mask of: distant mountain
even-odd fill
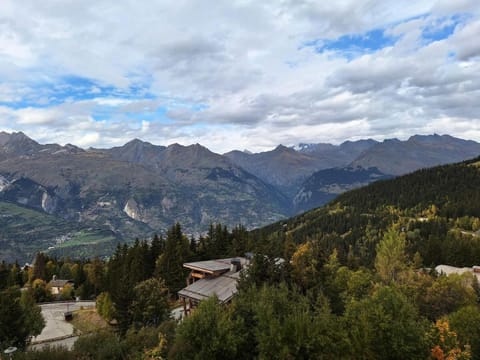
[[[298,191],[293,200],[293,204],[296,212],[308,210],[322,205],[348,190],[366,185],[371,182],[409,173],[422,168],[427,168],[442,164],[453,163],[480,155],[480,144],[473,141],[468,141],[445,135],[414,135],[406,141],[395,139],[386,140],[380,143],[372,140],[361,141],[352,143],[346,142],[341,145],[344,154],[357,153],[361,151],[357,158],[346,168],[340,169],[336,168],[314,173],[311,177],[307,178]]]
[[[0,135],[0,154],[5,156],[8,155],[26,155],[34,153],[39,151],[43,149],[42,145],[29,138],[21,132],[9,134],[5,132],[1,132]]]
[[[260,153],[251,154],[238,151],[234,151],[224,154],[228,158],[234,163],[260,178],[266,182],[276,187],[286,194],[291,196],[303,179],[312,173],[322,165],[317,158],[306,153],[302,153],[279,144],[274,150]]]
[[[361,187],[378,180],[391,178],[391,175],[387,175],[374,168],[365,169],[358,167],[356,168],[350,167],[344,168],[336,168],[321,170],[316,172],[305,181],[293,199],[293,203],[295,212],[300,212],[321,206],[332,200],[340,194],[346,191]]]
[[[142,141],[138,139],[135,139],[122,146],[104,150],[103,151],[111,156],[114,160],[124,161],[133,163],[142,164],[153,167],[158,167],[158,160],[165,148],[164,146],[160,146],[154,145],[150,143]],[[101,149],[96,151],[102,151]]]
[[[416,135],[411,137],[406,141],[402,141],[395,139],[386,140],[371,147],[364,152],[355,160],[350,165],[354,167],[360,166],[364,168],[375,167],[386,174],[397,175],[402,175],[420,169],[448,163],[452,163],[472,158],[480,154],[480,144],[476,142],[460,139],[447,135],[428,135],[426,136]]]
[[[339,145],[334,145],[322,143],[314,144],[301,144],[297,147],[299,152],[311,155],[322,161],[323,161],[323,168],[340,167],[350,163],[353,161],[365,151],[369,149],[378,143],[377,141],[370,139],[365,140],[353,141],[346,141]]]
[[[296,149],[280,145],[273,150],[257,154],[235,151],[222,155],[214,153],[199,144],[184,146],[178,144],[159,146],[137,139],[110,149],[82,149],[72,145],[40,144],[22,133],[0,134],[0,201],[54,217],[59,220],[66,239],[72,239],[71,231],[99,231],[103,236],[72,237],[77,245],[86,239],[94,239],[100,248],[96,253],[118,241],[150,236],[154,232],[162,232],[176,221],[180,222],[187,233],[196,234],[204,232],[213,221],[231,226],[242,224],[249,228],[261,226],[289,216],[296,211],[303,211],[332,199],[341,192],[373,181],[419,168],[452,161],[460,160],[480,154],[480,144],[447,136],[415,136],[406,141],[390,140],[379,143],[373,140],[348,141],[340,145],[320,144],[303,144]],[[0,233],[0,261],[2,257],[2,245],[17,240],[9,235],[15,233],[10,226],[8,231]],[[44,238],[43,244],[51,244],[53,240]],[[62,248],[74,245],[67,240]],[[86,250],[80,247],[79,252]]]
[[[24,136],[13,136],[4,135],[0,147],[0,200],[6,201],[50,214],[65,220],[78,222],[87,226],[110,230],[116,238],[130,240],[139,237],[149,236],[154,232],[161,232],[178,220],[188,234],[205,231],[212,222],[219,222],[231,226],[243,224],[249,227],[260,226],[287,216],[290,211],[289,200],[275,188],[237,166],[228,159],[199,145],[183,146],[175,144],[165,148],[136,140],[121,147],[106,150],[70,151],[70,147],[55,145],[41,145]]]
[[[348,141],[340,145],[325,144],[321,143],[317,144],[301,144],[294,148],[286,147],[282,145],[277,146],[274,150],[258,153],[249,153],[238,151],[233,151],[223,154],[235,163],[266,182],[275,186],[281,191],[291,198],[295,195],[304,180],[318,170],[336,167],[342,167],[346,166],[356,158],[364,151],[376,143],[374,140],[363,140],[354,142]]]
[[[371,139],[355,141],[347,141],[339,145],[321,143],[315,144],[302,143],[292,148],[280,146],[271,151],[254,154],[236,151],[224,154],[238,165],[276,187],[290,198],[295,212],[303,211],[322,205],[347,190],[365,185],[376,180],[405,174],[423,168],[460,161],[480,155],[480,144],[473,141],[468,141],[445,135],[416,135],[405,141],[394,139],[378,142]]]
[[[56,144],[50,144],[42,145],[33,140],[21,132],[14,133],[10,134],[5,132],[0,132],[0,160],[16,156],[28,156],[37,153],[46,153],[50,154],[67,153],[76,153],[85,151],[80,148],[70,144],[63,146]]]

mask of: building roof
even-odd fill
[[[219,273],[230,270],[231,260],[239,260],[243,268],[246,263],[247,259],[240,257],[235,257],[237,258],[232,258],[218,259],[188,263],[184,263],[184,267],[194,270],[201,271],[209,273]]]
[[[475,266],[471,268],[467,267],[465,267],[461,268],[447,265],[439,265],[435,267],[435,270],[440,274],[450,275],[451,274],[461,274],[466,273],[468,272],[473,274],[474,275],[480,280],[480,275],[479,273],[475,273],[474,270]]]
[[[57,280],[51,280],[49,283],[50,286],[53,287],[63,287],[67,284],[73,284],[73,281],[69,280],[55,279]]]
[[[179,296],[193,299],[199,301],[204,300],[214,295],[218,297],[219,302],[224,303],[229,301],[237,292],[237,283],[240,277],[240,272],[232,272],[230,271],[222,275],[214,278],[205,278],[197,281],[178,292]]]

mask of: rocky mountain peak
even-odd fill
[[[162,164],[165,166],[174,166],[180,168],[184,167],[186,168],[190,167],[194,168],[199,167],[222,166],[230,165],[230,161],[221,155],[213,152],[198,143],[186,146],[175,143],[167,147],[162,155]]]
[[[272,151],[277,152],[295,152],[295,150],[291,148],[287,147],[282,144],[279,145]]]
[[[3,131],[1,132],[0,133],[0,146],[2,146],[6,143],[7,143],[10,138],[11,135],[8,133]]]
[[[23,132],[16,132],[9,134],[4,132],[0,134],[0,142],[1,150],[5,153],[12,155],[25,155],[34,153],[41,150],[42,146],[38,143],[24,134]]]
[[[109,154],[116,160],[127,161],[127,162],[136,163],[157,167],[161,154],[166,148],[163,146],[158,146],[141,140],[136,138],[119,147],[115,147],[104,151]]]

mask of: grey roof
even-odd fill
[[[206,279],[201,279],[179,291],[179,296],[193,299],[199,301],[207,299],[215,294],[221,303],[229,301],[237,291],[237,283],[240,277],[240,272],[232,272],[228,272],[215,278]]]
[[[55,280],[51,280],[49,283],[50,286],[53,287],[63,287],[67,284],[73,284],[73,281],[69,280],[65,280],[57,279]]]
[[[235,257],[237,258],[232,258],[218,259],[203,261],[187,263],[186,262],[183,266],[190,269],[194,268],[203,270],[207,272],[217,272],[226,271],[230,269],[230,265],[232,260],[239,260],[243,266],[246,264],[247,260],[241,257]]]

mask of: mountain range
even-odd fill
[[[269,183],[275,186],[292,200],[292,212],[296,213],[320,206],[332,199],[340,193],[366,184],[373,181],[406,174],[422,168],[457,162],[478,156],[480,152],[480,144],[474,141],[461,139],[450,136],[433,134],[435,135],[415,135],[405,141],[390,139],[380,142],[371,139],[355,141],[347,141],[339,145],[325,144],[301,144],[293,149],[281,145],[271,151],[254,154],[247,152],[234,151],[224,154],[235,163]]]
[[[38,241],[37,250],[50,247],[52,252],[64,251],[70,245],[82,254],[90,255],[82,244],[87,237],[88,250],[96,247],[95,253],[107,252],[116,242],[150,235],[154,232],[162,232],[176,221],[180,222],[187,233],[194,235],[205,231],[211,223],[221,223],[230,226],[242,224],[248,228],[259,227],[323,204],[344,191],[378,180],[400,175],[420,168],[468,159],[480,154],[480,144],[445,135],[413,136],[406,141],[390,140],[379,142],[372,140],[348,141],[339,145],[323,144],[301,144],[294,148],[281,145],[270,151],[253,154],[248,152],[234,151],[222,155],[213,152],[199,144],[184,146],[177,144],[161,146],[135,139],[122,146],[108,149],[82,149],[74,145],[40,144],[22,133],[0,134],[0,203],[3,207],[3,229],[0,238],[0,259],[11,258],[13,249],[24,240],[29,246],[20,247],[15,256],[29,259],[36,247],[29,244],[33,241]],[[18,213],[20,208],[26,209],[22,213],[25,227],[30,216],[43,225],[54,221],[56,229],[49,235],[48,231],[39,232],[39,238],[32,240],[35,236],[31,227],[27,227],[25,239],[11,239],[20,230],[8,215],[10,210]]]

